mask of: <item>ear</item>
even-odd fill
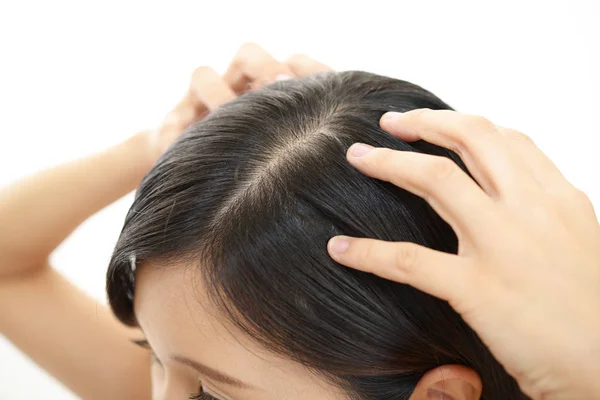
[[[409,400],[479,400],[482,392],[482,383],[478,374],[473,370],[465,366],[459,365],[444,365],[429,371],[421,378]]]

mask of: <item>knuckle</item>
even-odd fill
[[[505,128],[504,130],[507,136],[512,137],[519,140],[524,140],[533,143],[533,140],[527,135],[515,129],[511,128]]]
[[[365,157],[364,161],[367,167],[372,170],[377,170],[379,175],[385,175],[381,177],[388,177],[392,173],[398,169],[398,156],[397,152],[391,149],[385,148],[377,148],[372,151],[371,157]]]
[[[580,189],[575,187],[572,187],[571,192],[571,197],[572,201],[579,205],[580,207],[589,208],[593,208],[593,205],[591,200],[587,194]]]
[[[391,167],[394,162],[394,158],[395,154],[393,150],[386,148],[378,148],[374,149],[372,153],[373,157],[368,157],[367,160],[371,159],[374,164],[378,164]]]
[[[472,148],[482,137],[482,135],[487,135],[498,132],[497,126],[488,119],[480,115],[462,114],[449,126],[447,133],[448,137],[452,140],[454,147],[452,150],[459,154],[464,154],[466,150]]]
[[[521,132],[515,130],[515,135],[521,140],[529,143],[535,145],[535,141],[529,136]]]
[[[190,124],[194,119],[196,115],[196,113],[194,109],[190,107],[186,107],[179,111],[180,121],[180,123],[186,126]]]
[[[369,241],[366,246],[365,249],[363,256],[363,262],[365,262],[369,260],[372,260],[376,254],[377,249],[376,251],[375,243],[371,241]]]
[[[445,118],[451,118],[459,114],[457,111],[448,109],[434,109],[436,110],[431,110],[432,113],[435,113]]]
[[[533,139],[529,136],[521,132],[517,131],[515,131],[519,136],[521,139],[532,143],[535,143]]]
[[[192,80],[195,81],[200,81],[205,79],[211,76],[215,73],[213,69],[211,67],[205,66],[201,66],[196,68],[192,74]]]
[[[453,161],[448,158],[444,157],[432,157],[425,165],[425,175],[431,179],[437,181],[442,181],[446,180],[452,176],[456,171],[458,167]]]
[[[372,241],[363,242],[361,248],[357,249],[355,254],[358,264],[364,267],[373,265],[373,261],[377,251],[375,247],[375,243]],[[375,270],[371,272],[376,272]]]
[[[242,54],[241,51],[237,53],[231,61],[229,67],[229,69],[240,70],[244,65],[246,58],[243,53]]]
[[[158,132],[159,137],[167,137],[171,136],[176,135],[180,132],[181,132],[182,128],[180,125],[176,124],[171,124],[169,125],[163,125],[159,127]]]
[[[288,65],[282,63],[276,62],[269,62],[264,64],[263,68],[264,72],[263,73],[262,80],[266,83],[270,83],[275,80],[276,80],[277,76],[285,74],[286,75],[291,75],[290,69],[289,69]]]
[[[174,110],[173,110],[166,115],[161,124],[163,126],[175,126],[179,125],[180,119],[180,115],[178,111]]]
[[[306,63],[307,59],[307,56],[304,54],[300,53],[296,53],[294,54],[285,61],[289,64],[302,64]]]
[[[240,54],[244,54],[250,52],[254,52],[261,49],[261,48],[257,43],[253,42],[247,42],[243,44],[242,45],[237,53]]]
[[[472,127],[485,132],[489,132],[496,131],[496,125],[487,118],[479,115],[467,115],[465,120],[466,124]]]
[[[409,244],[404,244],[397,247],[394,254],[394,260],[395,268],[404,274],[409,274],[414,267],[416,266],[418,258],[418,252],[416,246]]]
[[[231,60],[230,68],[236,69],[238,70],[243,69],[247,62],[248,58],[250,58],[256,53],[261,51],[261,47],[257,44],[253,42],[246,42],[241,46],[235,54],[232,61]]]
[[[414,109],[406,112],[405,114],[407,114],[412,118],[419,119],[423,119],[427,117],[432,110],[428,108],[420,108],[418,109]]]

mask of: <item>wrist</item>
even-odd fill
[[[152,168],[162,153],[162,152],[158,147],[156,141],[156,136],[154,132],[150,130],[146,130],[138,133],[130,137],[122,144],[128,148],[128,153],[132,155],[133,161],[139,165],[145,174]]]

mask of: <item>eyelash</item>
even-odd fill
[[[200,392],[196,394],[190,394],[190,396],[188,398],[191,400],[219,400],[214,397],[208,394],[203,391],[202,386],[200,389]]]
[[[191,393],[187,399],[194,400],[220,400],[203,391],[202,385],[200,388],[200,392],[196,394]],[[144,348],[151,350],[152,360],[154,362],[161,364],[160,361],[150,347],[146,339],[140,340],[133,340],[134,343]]]

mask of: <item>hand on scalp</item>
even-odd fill
[[[183,97],[167,115],[159,127],[152,134],[152,143],[157,157],[162,154],[176,138],[192,124],[202,119],[212,110],[248,91],[259,88],[279,80],[290,79],[306,76],[314,73],[331,70],[328,66],[318,62],[303,54],[296,54],[284,62],[280,62],[258,45],[251,43],[247,43],[240,48],[224,74],[220,76],[213,68],[206,66],[200,66],[192,74],[189,86]]]
[[[476,182],[448,158],[356,144],[348,150],[347,159],[359,170],[369,176],[393,183],[422,197],[454,228],[459,240],[458,255],[440,252],[410,243],[394,243],[362,238],[335,237],[328,244],[330,255],[339,263],[409,285],[447,301],[479,335],[502,365],[517,379],[523,391],[533,398],[547,400],[600,398],[600,231],[600,227],[589,198],[565,179],[553,163],[522,133],[496,125],[482,117],[445,110],[418,109],[404,113],[387,113],[381,120],[381,128],[409,142],[421,139],[453,150],[462,158]]]

